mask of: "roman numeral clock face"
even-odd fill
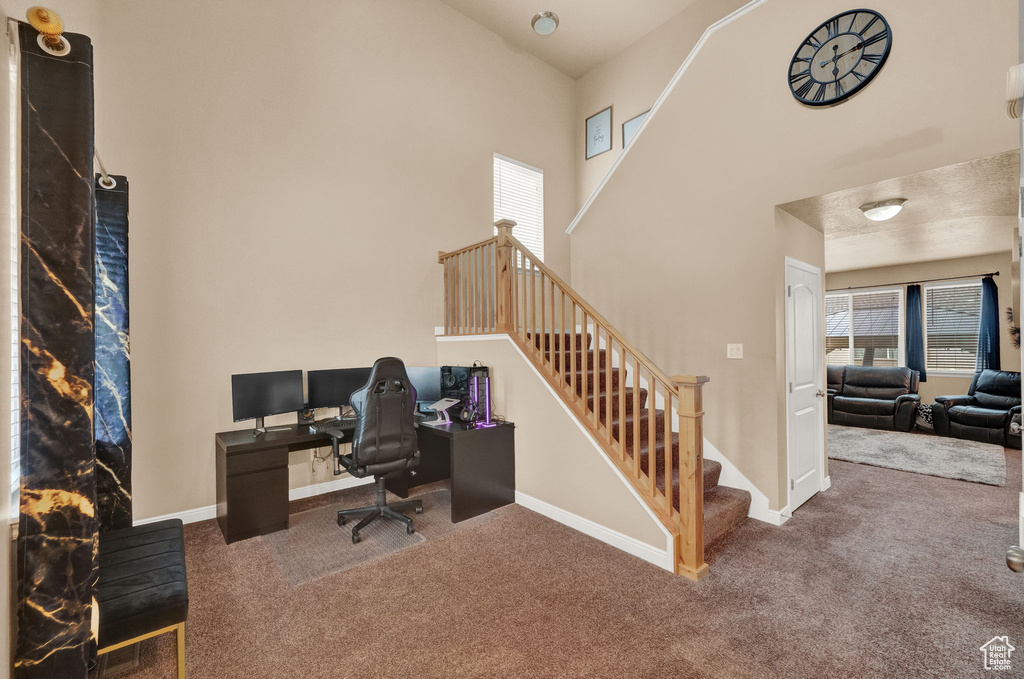
[[[802,103],[811,106],[826,106],[840,103],[867,85],[884,64],[891,48],[892,39],[890,27],[881,15],[871,10],[859,9],[840,14],[823,23],[811,33],[796,51],[789,67],[789,83],[793,96]]]

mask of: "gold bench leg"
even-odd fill
[[[177,663],[178,679],[185,679],[186,675],[185,666],[185,623],[183,622],[177,626]]]

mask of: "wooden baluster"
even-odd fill
[[[581,382],[582,411],[585,419],[588,414],[589,383],[588,378],[588,362],[590,347],[587,341],[587,312],[581,307],[582,343],[584,347],[581,357],[581,368],[579,377]]]
[[[620,461],[624,463],[626,459],[625,434],[624,430],[626,414],[626,375],[625,371],[626,361],[626,348],[620,344],[619,353],[618,381],[619,385],[618,414],[619,427],[617,440]]]
[[[517,263],[517,258],[518,254],[516,248],[512,245],[509,260],[510,275],[512,282],[512,310],[511,319],[512,331],[518,338],[520,325],[519,324],[519,288],[521,277]]]
[[[550,344],[549,348],[550,352],[549,357],[549,373],[553,378],[556,374],[556,365],[555,358],[558,345],[555,345],[556,320],[555,287],[556,289],[555,281],[549,278],[550,308],[550,314],[551,318],[550,331],[551,335],[549,340]]]
[[[677,544],[676,573],[698,581],[708,573],[708,567],[704,560],[703,471],[702,387],[710,380],[705,376],[673,376],[673,381],[679,390],[678,405],[679,424],[680,504],[679,516],[680,526],[680,536]]]
[[[451,259],[455,279],[453,287],[453,293],[455,332],[456,335],[461,334],[461,289],[462,281],[459,255],[455,255]]]
[[[559,350],[560,357],[559,386],[560,390],[566,389],[565,378],[567,371],[567,358],[568,352],[566,330],[566,295],[564,290],[560,288],[560,327]]]
[[[543,370],[548,358],[547,352],[544,351],[545,347],[545,343],[548,339],[547,335],[545,331],[546,325],[545,296],[545,275],[541,271],[539,275],[540,297],[540,326],[538,333],[540,366]]]
[[[613,341],[611,333],[606,328],[606,340],[605,367],[604,373],[605,385],[604,391],[605,397],[605,412],[606,442],[610,449],[613,443],[612,426],[613,395],[614,397],[612,363]]]
[[[648,446],[648,481],[649,497],[653,499],[657,497],[656,481],[657,473],[656,426],[657,411],[656,407],[658,382],[652,371],[648,371],[649,397],[651,401],[648,410],[647,434]]]
[[[490,318],[491,332],[497,332],[497,274],[496,270],[497,260],[497,245],[493,243],[490,247],[490,253],[489,257],[490,267],[488,279],[490,288],[490,307],[489,312]]]
[[[534,261],[530,257],[529,264],[529,332],[533,342],[531,348],[536,351],[540,341],[537,335],[537,270],[534,266]]]
[[[633,428],[632,437],[632,455],[634,467],[639,466],[639,436],[637,423],[640,410],[640,396],[639,363],[635,357],[632,357],[633,404],[632,415]],[[626,436],[624,419],[623,431],[622,436]]]
[[[485,290],[484,300],[485,316],[485,333],[494,333],[494,309],[493,305],[494,295],[494,290],[492,280],[494,256],[493,251],[493,244],[488,244],[484,250]]]
[[[671,431],[671,425],[673,401],[672,390],[668,385],[664,385],[665,392],[664,417],[662,428],[662,433],[665,444],[663,455],[665,470],[665,490],[664,505],[667,516],[672,517],[674,509],[673,472],[676,468],[672,450]]]
[[[593,408],[591,412],[591,421],[595,432],[599,431],[599,411],[600,375],[599,370],[600,360],[600,344],[601,328],[594,319],[593,346],[591,354],[588,358],[590,377],[587,379],[592,380],[591,390],[593,399]]]
[[[469,265],[469,252],[459,255],[462,262],[462,277],[463,281],[462,296],[462,308],[463,318],[462,320],[463,334],[471,334],[472,321],[471,314],[471,299],[472,277]]]
[[[570,317],[571,347],[570,358],[567,364],[570,376],[570,386],[571,402],[575,402],[577,398],[577,386],[578,382],[577,369],[577,361],[579,340],[576,328],[576,317],[577,313],[575,300],[572,300],[570,307]]]
[[[449,282],[449,272],[448,261],[443,256],[444,252],[439,252],[439,262],[443,267],[443,289],[444,311],[444,335],[450,335],[450,315]]]
[[[481,300],[480,285],[481,277],[479,261],[480,248],[475,248],[470,251],[472,284],[472,314],[473,334],[479,333],[481,325],[480,300]]]
[[[512,332],[513,328],[512,298],[513,294],[512,287],[516,261],[514,247],[508,239],[516,222],[509,220],[504,219],[494,222],[497,230],[497,241],[495,247],[496,267],[496,323],[498,332]]]

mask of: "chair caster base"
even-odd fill
[[[353,544],[357,544],[361,541],[361,537],[358,532],[353,532],[352,535],[352,540]]]

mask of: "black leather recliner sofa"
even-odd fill
[[[832,424],[901,431],[909,431],[913,428],[920,400],[918,393],[919,373],[904,367],[828,366],[828,422]]]
[[[935,432],[940,435],[989,443],[1021,449],[1021,437],[1019,433],[1011,434],[1009,430],[1013,416],[1021,414],[1021,374],[1017,372],[990,370],[984,370],[974,376],[968,395],[938,396],[932,410]]]

